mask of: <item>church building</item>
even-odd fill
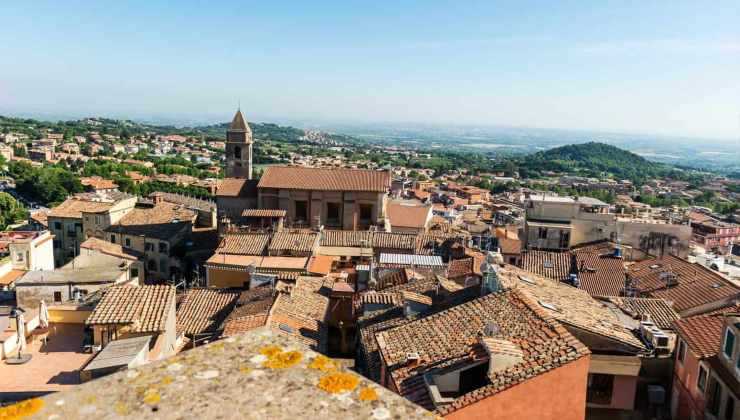
[[[237,111],[227,132],[226,152],[226,177],[217,190],[217,206],[221,217],[228,217],[231,223],[239,224],[239,220],[244,217],[246,209],[281,210],[287,227],[320,227],[348,230],[364,230],[373,226],[386,231],[387,219],[386,210],[391,180],[390,171],[328,168],[313,168],[294,166],[268,166],[259,180],[252,180],[253,135],[241,111]]]

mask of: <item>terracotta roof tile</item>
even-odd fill
[[[280,166],[270,166],[265,169],[257,188],[272,188],[332,191],[359,191],[386,192],[390,187],[391,180],[389,171],[362,170],[356,169],[334,169],[299,167]]]
[[[174,286],[158,285],[146,285],[144,286],[113,286],[105,290],[105,294],[86,321],[87,325],[114,324],[130,324],[132,332],[160,332],[165,331],[170,308],[174,309],[175,301],[175,290]]]
[[[721,315],[702,315],[678,320],[674,323],[675,329],[678,335],[684,340],[695,355],[700,358],[706,358],[718,354],[722,338],[722,331],[724,323],[724,317]]]
[[[631,327],[624,325],[618,316],[608,306],[592,297],[584,290],[566,284],[553,281],[509,265],[499,271],[499,278],[503,284],[516,288],[529,297],[532,301],[540,303],[541,310],[548,313],[556,319],[565,324],[590,333],[610,338],[630,347],[636,352],[645,351],[645,346],[639,338],[632,332]],[[544,305],[551,306],[552,310]]]
[[[387,204],[386,214],[390,222],[392,227],[405,228],[410,228],[423,229],[426,225],[431,216],[431,206],[425,205],[418,205],[395,202],[391,202]]]
[[[280,254],[310,254],[316,245],[318,240],[318,233],[297,233],[281,231],[274,234],[268,246],[268,251],[271,255]]]
[[[330,290],[324,278],[310,277],[299,277],[287,293],[279,293],[272,307],[267,324],[273,329],[296,337],[308,345],[319,350],[324,350],[326,345],[327,327],[325,321],[329,305],[328,294]]]
[[[286,210],[280,209],[244,209],[241,214],[242,217],[268,218],[276,218],[285,217],[287,213]]]
[[[174,237],[183,230],[191,230],[192,225],[196,218],[196,213],[182,205],[162,201],[162,202],[156,203],[154,207],[140,208],[135,208],[130,211],[115,224],[107,228],[106,231],[129,235],[144,236],[156,238],[164,240],[168,240]]]
[[[257,186],[258,180],[252,180],[236,178],[224,178],[218,186],[216,192],[216,196],[223,197],[257,197]]]
[[[652,321],[661,329],[673,329],[672,325],[674,321],[680,318],[679,314],[673,309],[669,303],[662,299],[623,297],[611,297],[607,299],[615,304],[625,312],[631,315],[636,319],[640,319],[642,314],[649,314]]]
[[[239,296],[239,291],[224,289],[215,289],[195,288],[187,291],[184,296],[177,310],[177,331],[190,335],[208,333],[214,333],[219,329],[221,324],[226,317]]]
[[[270,235],[262,233],[229,233],[224,235],[219,246],[215,253],[226,254],[249,255],[263,255],[266,248],[270,240]]]
[[[587,355],[589,351],[553,318],[539,310],[528,298],[517,291],[508,291],[485,296],[432,315],[375,334],[380,350],[380,354],[399,393],[412,401],[429,409],[435,409],[424,382],[424,375],[433,372],[439,373],[475,362],[474,355],[479,346],[477,339],[488,323],[496,324],[498,331],[494,337],[508,341],[522,351],[522,361],[504,370],[489,375],[488,381],[479,388],[458,397],[451,403],[437,407],[437,413],[445,415],[539,375]],[[418,365],[411,367],[404,361],[409,352],[418,353],[421,359]]]
[[[672,302],[676,311],[680,313],[690,309],[712,303],[740,297],[740,289],[721,275],[700,265],[669,255],[660,258],[644,260],[629,266],[629,274],[637,289],[644,295],[664,299]],[[677,274],[678,284],[671,286],[666,285],[665,276],[670,273]]]

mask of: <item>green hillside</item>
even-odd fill
[[[669,170],[668,166],[648,160],[631,152],[604,143],[591,142],[579,144],[567,145],[535,153],[518,159],[520,173],[525,177],[540,175],[547,171],[576,173],[583,176],[601,177],[606,174],[619,179],[629,179],[639,183],[643,180],[663,174]]]

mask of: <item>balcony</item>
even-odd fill
[[[333,361],[314,352],[286,335],[261,327],[247,334],[223,340],[182,353],[170,358],[79,385],[72,389],[23,402],[15,406],[0,408],[0,418],[11,412],[32,418],[60,418],[71,419],[117,417],[146,418],[266,418],[275,419],[324,418],[411,419],[432,418],[430,413],[375,383],[339,366]]]

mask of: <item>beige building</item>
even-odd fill
[[[273,166],[266,169],[257,186],[258,194],[258,207],[264,209],[281,209],[286,211],[286,221],[293,226],[310,226],[315,228],[320,226],[348,230],[364,230],[372,226],[385,227],[387,196],[391,180],[390,173],[386,171]]]
[[[49,212],[47,219],[49,228],[54,236],[54,258],[56,266],[61,266],[79,254],[80,244],[90,237],[97,237],[102,239],[104,229],[115,223],[135,207],[137,197],[116,191],[111,192],[89,193],[78,194],[69,198]]]
[[[524,235],[527,249],[563,250],[582,244],[605,240],[611,240],[654,255],[672,254],[684,257],[688,254],[688,244],[691,237],[691,227],[687,225],[673,224],[662,221],[624,218],[609,212],[609,205],[597,199],[586,197],[533,196],[525,203],[526,218]]]
[[[139,280],[132,260],[103,254],[99,255],[79,255],[66,265],[60,268],[52,270],[44,270],[28,271],[19,279],[15,281],[15,289],[18,305],[27,309],[37,309],[41,299],[51,305],[80,302],[90,294],[113,285],[139,285]]]
[[[144,256],[146,276],[149,279],[169,279],[183,271],[182,262],[180,256],[185,254],[177,251],[191,236],[193,226],[197,217],[195,212],[182,205],[167,202],[155,197],[155,204],[150,207],[138,207],[134,208],[116,222],[105,229],[102,239]]]

